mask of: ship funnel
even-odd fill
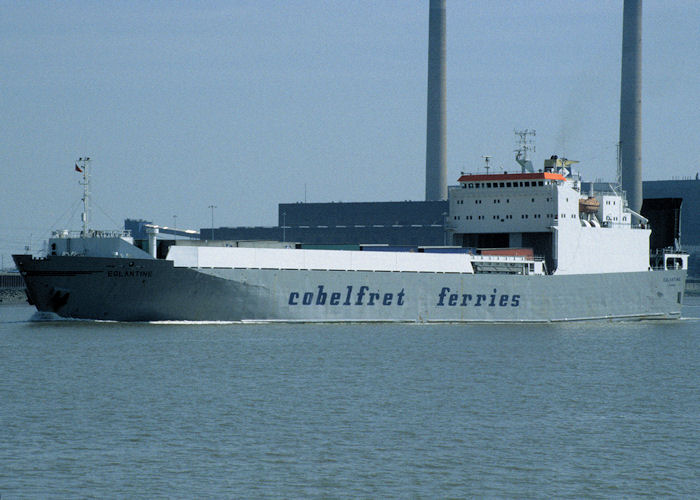
[[[641,138],[641,56],[642,0],[624,0],[621,78],[620,123],[620,155],[622,188],[626,191],[629,208],[633,211],[640,213],[643,199],[642,186]]]
[[[446,145],[446,126],[445,105],[446,87],[445,72],[446,32],[446,15],[445,0],[430,0],[429,23],[428,78],[427,113],[426,162],[426,201],[447,200]]]

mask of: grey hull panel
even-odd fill
[[[253,269],[199,269],[177,268],[167,261],[113,258],[59,257],[33,259],[29,256],[14,256],[25,279],[30,299],[40,311],[51,311],[65,317],[129,321],[184,320],[218,321],[339,321],[516,322],[565,321],[613,318],[678,318],[680,314],[686,270],[558,276],[400,272]]]

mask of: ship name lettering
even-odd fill
[[[507,294],[499,294],[497,289],[493,289],[492,293],[486,294],[452,293],[450,287],[443,287],[438,296],[436,306],[454,306],[465,307],[470,306],[479,307],[483,306],[490,307],[519,307],[520,301],[520,294],[515,294],[511,295]]]
[[[304,292],[298,291],[294,291],[289,294],[288,305],[301,305],[308,306],[313,305],[322,306],[326,305],[337,306],[373,306],[377,305],[386,306],[404,306],[405,291],[403,288],[397,292],[388,292],[372,291],[369,286],[363,285],[356,290],[352,285],[348,285],[343,292],[337,291],[326,291],[325,285],[318,285],[317,290]]]
[[[152,271],[132,270],[116,270],[112,271],[107,271],[107,276],[110,278],[134,277],[139,278],[148,278],[152,277]]]

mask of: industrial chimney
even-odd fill
[[[445,78],[445,59],[446,17],[445,0],[430,0],[429,23],[428,84],[427,109],[426,167],[426,201],[447,200],[446,143],[445,135],[446,131],[445,104],[446,87]]]
[[[622,188],[626,191],[629,208],[639,214],[643,202],[642,184],[641,139],[641,46],[642,0],[624,0],[621,79],[620,126],[620,151]]]

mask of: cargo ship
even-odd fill
[[[26,284],[28,300],[40,311],[52,312],[62,317],[122,321],[272,321],[297,322],[543,322],[612,319],[679,319],[687,272],[687,255],[674,247],[650,254],[648,220],[628,208],[624,192],[614,185],[607,191],[583,193],[579,175],[572,172],[573,161],[551,156],[537,172],[529,160],[515,157],[520,167],[514,172],[489,173],[488,162],[483,172],[463,174],[448,190],[449,212],[445,247],[400,249],[367,248],[361,251],[225,246],[218,242],[176,240],[163,259],[156,256],[157,227],[152,229],[146,251],[136,246],[127,231],[95,231],[88,227],[88,162],[81,163],[85,187],[82,231],[54,231],[45,257],[12,256]]]

